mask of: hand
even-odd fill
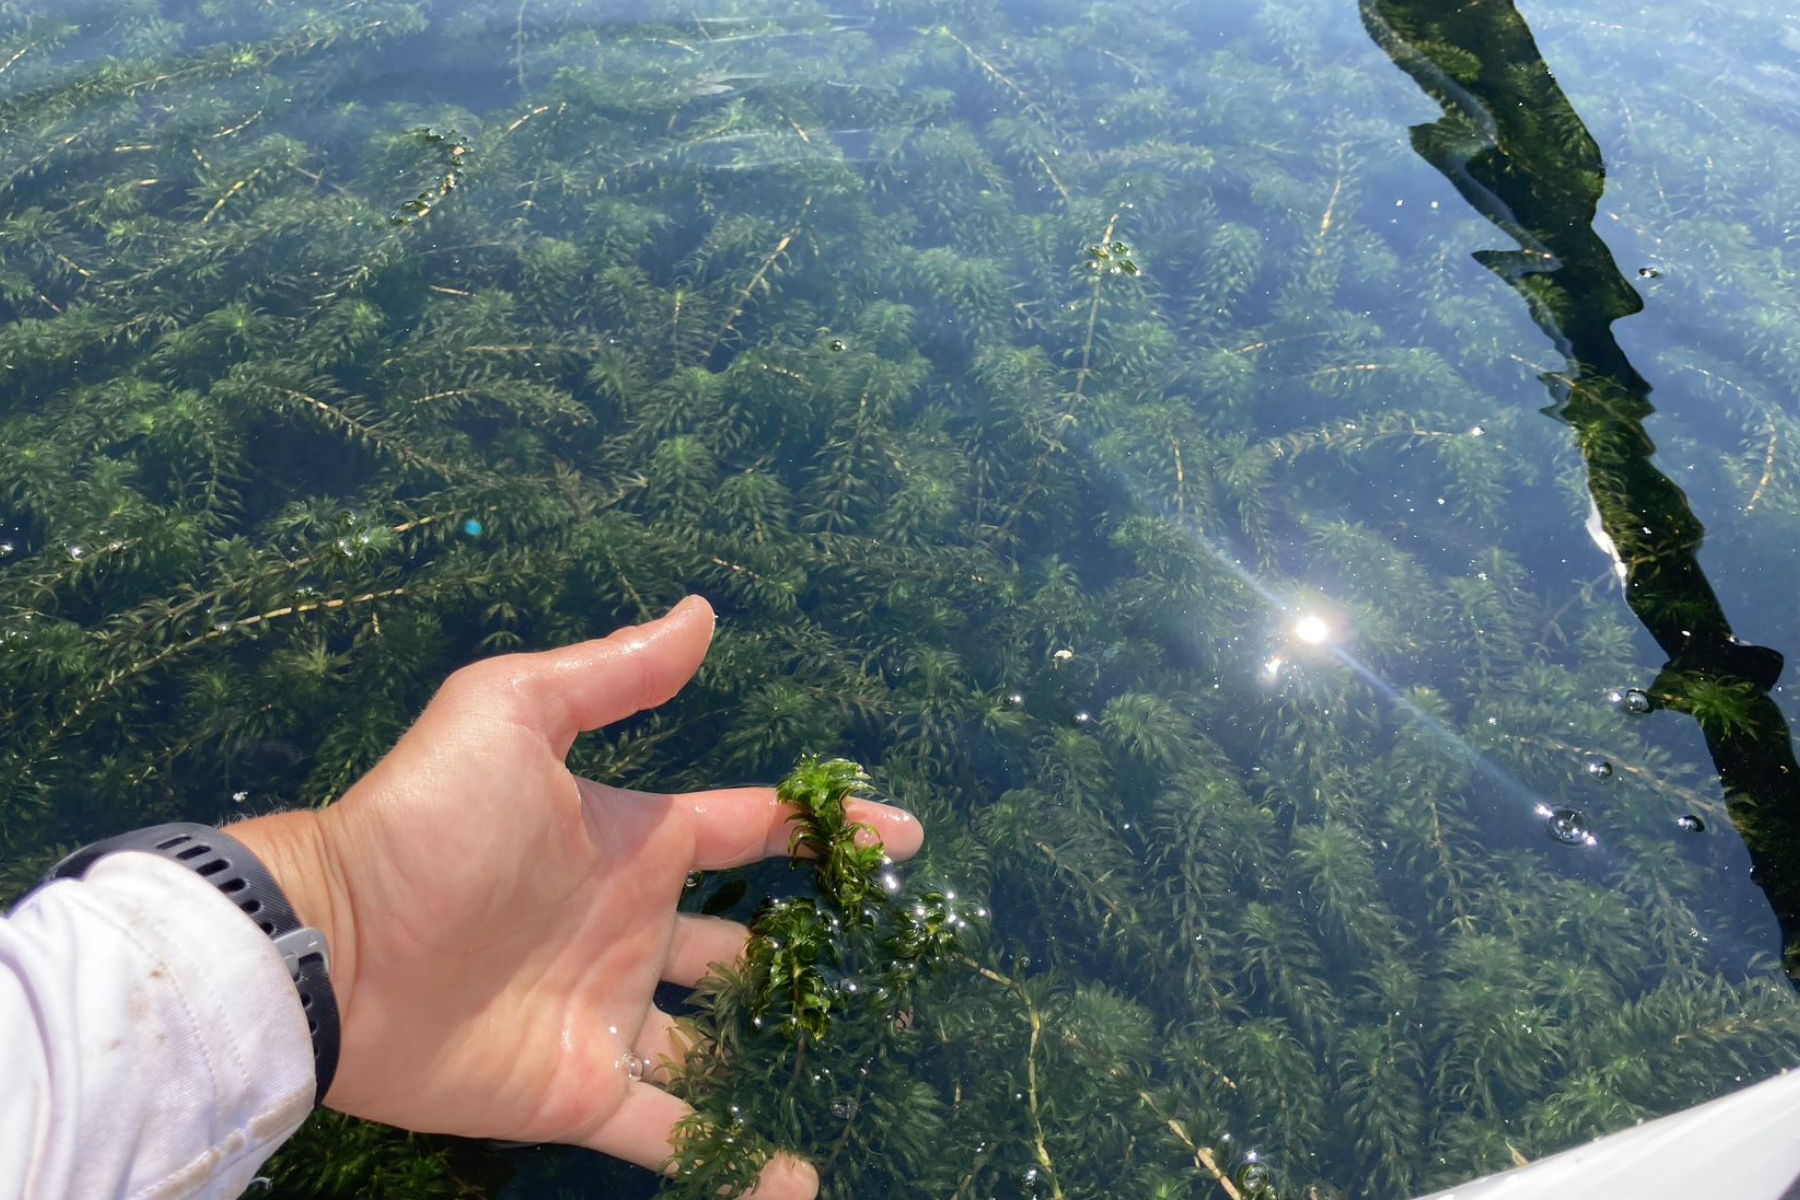
[[[456,671],[392,751],[332,807],[244,822],[229,829],[271,866],[301,916],[327,935],[343,1029],[340,1066],[327,1103],[342,1111],[419,1131],[586,1146],[654,1169],[667,1157],[671,1127],[689,1108],[654,1084],[659,1062],[681,1057],[672,1019],[651,1004],[659,980],[691,987],[716,963],[736,961],[749,935],[741,924],[675,912],[688,872],[741,865],[787,852],[787,814],[770,788],[743,788],[669,796],[628,791],[573,776],[564,764],[574,737],[667,701],[693,676],[710,642],[714,616],[705,601],[691,596],[659,620],[561,650],[496,657]],[[859,801],[857,819],[871,825],[897,860],[917,851],[923,831],[906,812]],[[818,1186],[812,1167],[784,1157],[766,1167],[756,1195],[763,1200],[809,1200]],[[633,1080],[633,1058],[647,1065],[642,1080]]]

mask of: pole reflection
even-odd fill
[[[1411,128],[1415,152],[1446,176],[1476,210],[1519,244],[1516,249],[1480,251],[1474,257],[1523,296],[1535,321],[1563,354],[1566,368],[1540,376],[1554,400],[1544,411],[1574,430],[1601,525],[1623,564],[1626,601],[1668,659],[1646,691],[1654,705],[1695,717],[1724,788],[1728,811],[1782,929],[1784,970],[1800,984],[1800,774],[1787,724],[1769,694],[1784,666],[1778,651],[1738,640],[1697,560],[1705,532],[1681,489],[1658,469],[1645,423],[1652,413],[1649,384],[1633,367],[1612,333],[1613,322],[1641,311],[1643,303],[1593,228],[1606,172],[1599,148],[1555,80],[1513,0],[1361,0],[1362,21],[1373,39],[1444,111],[1439,120]]]

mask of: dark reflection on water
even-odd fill
[[[1680,488],[1652,463],[1650,387],[1612,337],[1612,324],[1644,307],[1593,227],[1606,171],[1598,148],[1558,87],[1523,18],[1505,1],[1474,6],[1364,0],[1363,17],[1374,41],[1447,110],[1443,120],[1412,128],[1414,149],[1445,174],[1476,209],[1522,245],[1519,251],[1477,252],[1477,259],[1521,294],[1569,364],[1564,372],[1544,375],[1556,402],[1546,411],[1575,428],[1588,473],[1588,485],[1633,611],[1670,658],[1646,692],[1654,704],[1690,714],[1699,722],[1727,796],[1732,819],[1749,849],[1761,885],[1784,930],[1783,962],[1791,978],[1800,970],[1800,774],[1788,726],[1768,694],[1782,677],[1783,655],[1737,639],[1698,561],[1704,531]]]

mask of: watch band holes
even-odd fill
[[[303,1008],[310,1009],[313,1004],[313,999],[310,993],[301,992],[300,997]]]
[[[275,934],[275,928],[273,923],[268,921],[257,921],[258,925],[266,935],[272,938]]]
[[[159,850],[167,850],[173,847],[192,840],[190,836],[186,834],[180,834],[173,837],[166,839],[155,844],[155,848]]]
[[[232,894],[242,890],[248,886],[247,880],[238,877],[221,882],[217,885],[220,891],[226,894]]]
[[[203,877],[211,876],[225,870],[230,866],[224,859],[216,859],[196,868],[196,873]]]
[[[248,915],[254,916],[263,907],[261,899],[251,898],[240,903],[240,909]]]
[[[185,862],[208,853],[209,847],[202,845],[195,845],[177,853],[174,857]]]
[[[318,1027],[317,1022],[309,1018],[308,1023],[309,1031],[315,1038],[318,1033]]]

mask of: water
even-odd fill
[[[0,855],[20,885],[63,845],[178,815],[211,822],[335,796],[382,753],[451,668],[474,657],[593,636],[701,590],[722,614],[710,665],[677,703],[575,750],[583,773],[659,789],[776,778],[803,752],[853,754],[930,829],[930,854],[907,878],[942,878],[993,914],[965,972],[817,1058],[853,1090],[746,1059],[743,1119],[816,1155],[832,1195],[1116,1196],[1207,1187],[1203,1156],[1282,1195],[1398,1196],[1452,1183],[1735,1088],[1800,1060],[1800,1016],[1781,965],[1797,870],[1731,816],[1785,814],[1792,698],[1771,654],[1800,647],[1796,275],[1800,26],[1769,6],[1486,5],[1472,44],[1540,55],[1547,69],[1494,80],[1426,5],[884,2],[840,7],[356,0],[336,4],[14,4],[0,19]],[[481,1175],[483,1189],[523,1196],[628,1187],[572,1153]],[[297,1193],[368,1136],[327,1123],[308,1132],[273,1177]],[[780,868],[692,892],[731,916],[796,883]],[[1577,810],[1594,846],[1556,846],[1540,813]],[[1480,140],[1498,131],[1513,172],[1498,175]]]

